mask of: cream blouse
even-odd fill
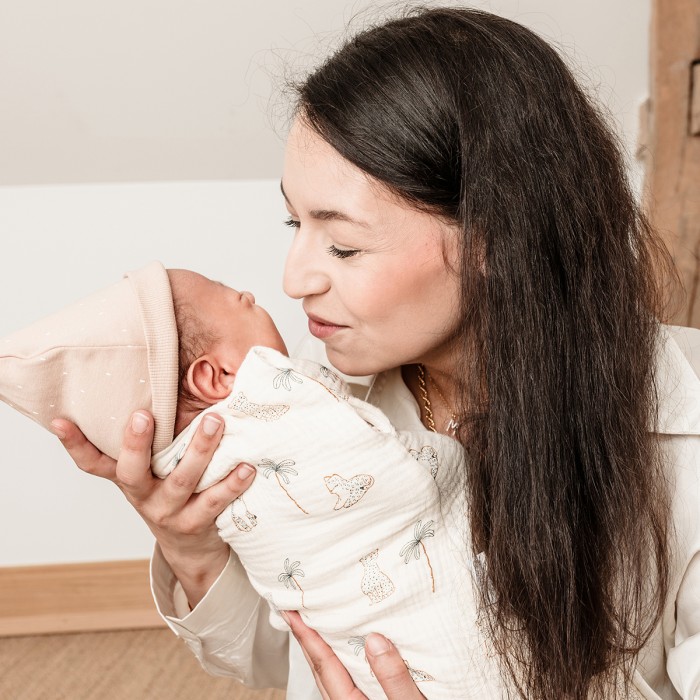
[[[667,460],[674,495],[672,509],[674,531],[671,568],[670,591],[662,619],[650,640],[640,654],[634,681],[639,697],[651,699],[700,698],[700,378],[700,330],[664,326],[659,344],[657,378],[660,406],[657,429]],[[235,553],[231,552],[227,566],[207,594],[190,613],[179,584],[156,546],[151,569],[153,594],[159,611],[171,629],[184,640],[206,671],[212,674],[232,677],[249,686],[287,688],[287,700],[320,700],[321,696],[299,647],[292,636],[269,625],[269,606],[253,589]],[[348,378],[356,395],[379,406],[399,430],[423,431],[419,408],[396,369],[373,378]],[[327,363],[322,347],[310,340],[298,355]],[[484,686],[474,698],[495,698],[505,696],[497,686]],[[484,643],[484,658],[469,661],[476,668],[490,665]]]

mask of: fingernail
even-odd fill
[[[66,434],[54,421],[50,425],[51,432],[55,435],[61,440],[63,440],[66,438]]]
[[[286,624],[291,627],[289,617],[285,611],[281,610],[279,612],[281,617],[282,617]]]
[[[374,657],[380,656],[390,651],[391,645],[389,641],[384,637],[378,634],[373,633],[368,635],[367,636],[365,642],[365,649]]]
[[[240,464],[236,470],[238,475],[241,480],[244,480],[250,477],[254,471],[253,467],[247,464]]]
[[[131,424],[133,432],[137,434],[143,434],[147,430],[149,425],[149,421],[148,417],[141,413],[137,413],[133,414]]]
[[[212,415],[206,415],[203,420],[203,432],[208,436],[213,436],[217,431],[221,423],[220,419]]]

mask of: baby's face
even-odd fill
[[[239,292],[219,282],[213,281],[195,272],[184,270],[170,270],[169,273],[173,295],[182,298],[197,314],[202,324],[218,337],[214,348],[207,348],[207,352],[215,352],[225,357],[238,367],[251,347],[258,345],[273,348],[286,354],[286,347],[273,321],[265,309],[255,304],[255,297],[249,292]]]

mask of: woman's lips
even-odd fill
[[[309,332],[314,336],[320,339],[324,339],[328,338],[340,330],[348,326],[344,326],[338,325],[315,316],[309,315],[308,316],[308,324]]]

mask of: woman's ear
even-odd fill
[[[190,392],[196,397],[207,404],[212,405],[226,398],[229,394],[235,378],[235,372],[229,371],[222,366],[214,355],[206,354],[194,360],[188,369],[186,379]]]

